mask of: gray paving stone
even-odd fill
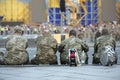
[[[86,65],[77,67],[63,66],[52,66],[44,65],[46,66],[38,65],[40,66],[24,67],[26,66],[19,67],[21,66],[17,67],[18,66],[10,67],[0,67],[0,80],[54,80],[52,79],[57,80],[119,80],[120,76],[120,65],[115,65],[111,67],[100,66],[96,65],[97,66],[93,65]]]

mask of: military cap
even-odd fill
[[[50,30],[47,29],[43,31],[43,35],[46,36],[47,36],[51,35]]]
[[[14,29],[14,32],[17,33],[22,33],[22,28],[20,26],[16,26]]]

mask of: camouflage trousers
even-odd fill
[[[34,64],[57,64],[57,57],[55,56],[49,56],[45,57],[39,56],[37,56],[31,60],[31,63]]]
[[[7,51],[4,56],[3,63],[6,65],[18,65],[25,64],[29,62],[29,57],[27,51]]]

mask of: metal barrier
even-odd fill
[[[52,36],[56,39],[58,43],[61,43],[61,41],[67,38],[69,38],[69,34],[52,34]],[[36,39],[38,36],[38,34],[24,34],[23,37],[26,37],[28,39]],[[9,35],[0,35],[0,39],[7,39],[8,36],[11,36]]]

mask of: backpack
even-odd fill
[[[76,49],[72,48],[73,49],[69,49],[69,56],[68,54],[69,64],[70,66],[75,65],[76,67],[79,63],[77,62],[80,62],[77,51]]]
[[[111,45],[108,45],[104,46],[103,50],[100,56],[100,62],[102,65],[107,66],[111,65],[112,66],[115,61],[115,55],[114,57],[115,53],[115,52],[113,48],[114,47],[109,46]]]

